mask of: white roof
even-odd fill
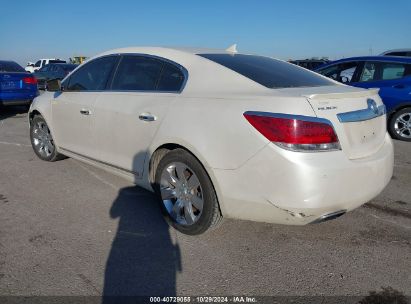
[[[107,51],[102,54],[106,54],[105,55],[109,54],[122,53],[150,53],[159,52],[163,53],[168,51],[175,52],[180,52],[193,55],[197,54],[216,53],[233,53],[223,49],[204,48],[188,47],[154,47],[150,46],[146,47],[136,46],[132,46],[130,47],[120,48]]]

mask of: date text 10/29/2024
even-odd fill
[[[256,297],[242,296],[234,296],[230,297],[222,296],[198,296],[194,297],[175,296],[171,297],[150,297],[150,303],[257,303]]]

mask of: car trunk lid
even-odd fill
[[[334,93],[322,92],[318,93],[312,92],[303,95],[310,104],[317,117],[328,119],[332,122],[343,150],[350,159],[356,159],[368,156],[379,150],[383,144],[386,134],[386,123],[385,108],[378,94],[378,89],[372,89],[368,90],[351,90]]]

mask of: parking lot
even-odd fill
[[[138,188],[118,177],[72,159],[49,163],[39,160],[32,151],[28,135],[27,118],[23,108],[10,108],[0,113],[0,295],[186,295],[348,295],[365,296],[373,291],[380,292],[382,287],[390,287],[405,295],[411,295],[411,143],[395,141],[395,164],[394,175],[388,187],[372,202],[334,221],[300,227],[275,225],[227,219],[219,229],[197,237],[183,235],[168,227],[162,218],[155,199],[151,193]]]

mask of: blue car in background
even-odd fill
[[[22,67],[15,62],[11,61],[4,61],[0,60],[0,106],[19,105],[29,105],[32,101],[38,94],[37,81],[35,77],[29,73],[25,71]]]
[[[387,108],[387,122],[388,130],[393,138],[406,141],[411,141],[411,58],[405,57],[377,56],[368,56],[364,57],[355,57],[342,59],[323,65],[314,71],[348,85],[363,88],[380,88],[379,94]]]

